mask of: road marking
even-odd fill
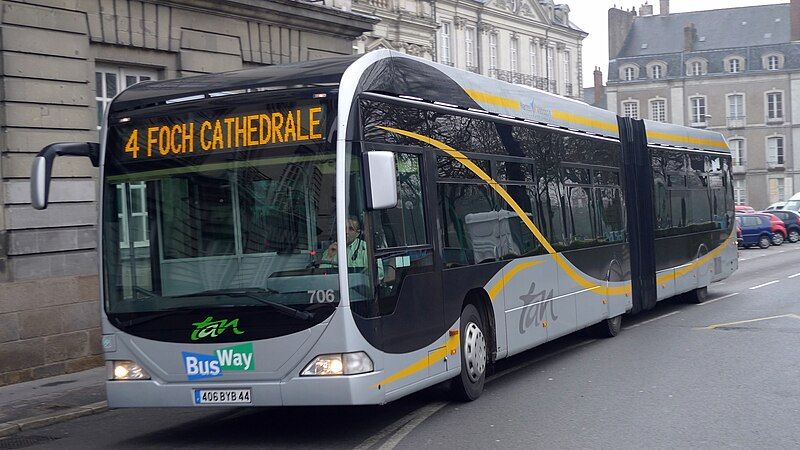
[[[436,402],[420,409],[414,418],[403,426],[382,445],[379,448],[379,450],[389,450],[393,449],[410,433],[423,422],[448,404],[445,402]]]
[[[413,411],[392,423],[354,448],[354,450],[366,450],[371,448],[383,440],[388,436],[390,436],[378,450],[390,450],[396,447],[402,439],[428,418],[448,404],[445,402],[435,402]],[[495,373],[493,376],[487,378],[486,382],[494,381],[502,377],[518,371],[549,358],[587,345],[597,341],[597,339],[591,339],[575,344],[571,345],[550,353],[546,354],[502,372]]]
[[[800,273],[799,273],[792,275],[788,276],[789,280],[790,279],[800,276]]]
[[[780,282],[780,280],[775,280],[755,286],[748,288],[751,290],[759,289],[759,288],[763,287]]]
[[[700,306],[707,305],[712,303],[730,298],[739,294],[738,292],[736,293],[729,294],[721,297],[706,301],[695,306]]]
[[[673,315],[680,313],[680,311],[674,311],[670,313],[669,313],[641,322],[625,327],[622,328],[624,329],[629,329],[633,328],[653,322]]]
[[[786,314],[766,317],[746,320],[720,324],[710,325],[710,326],[699,328],[702,329],[708,329],[713,330],[717,328],[725,327],[743,324],[769,320],[781,318],[792,318],[800,320],[800,315],[789,313],[791,314]]]

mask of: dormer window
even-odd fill
[[[708,63],[705,59],[699,58],[693,58],[686,62],[686,72],[687,76],[697,76],[706,75],[708,68]]]
[[[778,56],[774,55],[772,55],[767,58],[767,70],[778,70],[779,68],[779,60]]]
[[[741,63],[739,59],[731,59],[729,62],[729,72],[732,73],[739,73],[741,70]]]
[[[625,81],[633,81],[635,78],[635,69],[632,67],[628,67],[624,69],[624,75]]]
[[[655,79],[661,79],[663,76],[663,69],[661,65],[656,65],[652,67],[652,78]]]
[[[762,65],[765,70],[773,71],[782,69],[784,65],[784,56],[779,53],[770,53],[762,56]]]

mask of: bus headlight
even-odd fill
[[[374,368],[373,362],[364,351],[351,353],[320,355],[313,359],[305,368],[301,373],[301,376],[324,376],[347,375],[352,375],[372,372]]]
[[[136,362],[127,360],[121,360],[117,361],[109,361],[110,370],[109,380],[146,380],[150,379],[149,374],[139,365]]]

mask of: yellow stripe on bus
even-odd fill
[[[553,119],[571,123],[588,127],[591,127],[615,133],[619,133],[619,127],[617,123],[607,122],[557,110],[552,110],[552,115]]]
[[[469,89],[465,89],[465,91],[474,101],[481,103],[485,103],[505,108],[515,109],[517,110],[521,108],[520,101],[480,91]]]
[[[491,300],[493,301],[507,283],[521,271],[526,269],[537,265],[542,263],[542,261],[530,261],[521,263],[515,266],[511,269],[489,290],[488,294]]]
[[[659,140],[676,142],[694,145],[700,147],[712,147],[727,150],[729,149],[727,145],[724,141],[716,139],[708,139],[698,138],[661,132],[651,131],[647,131],[647,137],[648,141],[652,140],[654,141]]]
[[[438,362],[443,361],[445,357],[451,354],[455,355],[460,345],[460,332],[449,338],[446,342],[445,346],[437,349],[429,353],[427,357],[424,357],[387,377],[374,385],[373,388],[382,387],[426,369],[430,366]]]

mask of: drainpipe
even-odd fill
[[[434,32],[434,36],[432,54],[433,60],[438,63],[438,25],[436,5],[436,0],[431,0],[430,2],[432,10],[432,14],[434,22],[435,27]]]

